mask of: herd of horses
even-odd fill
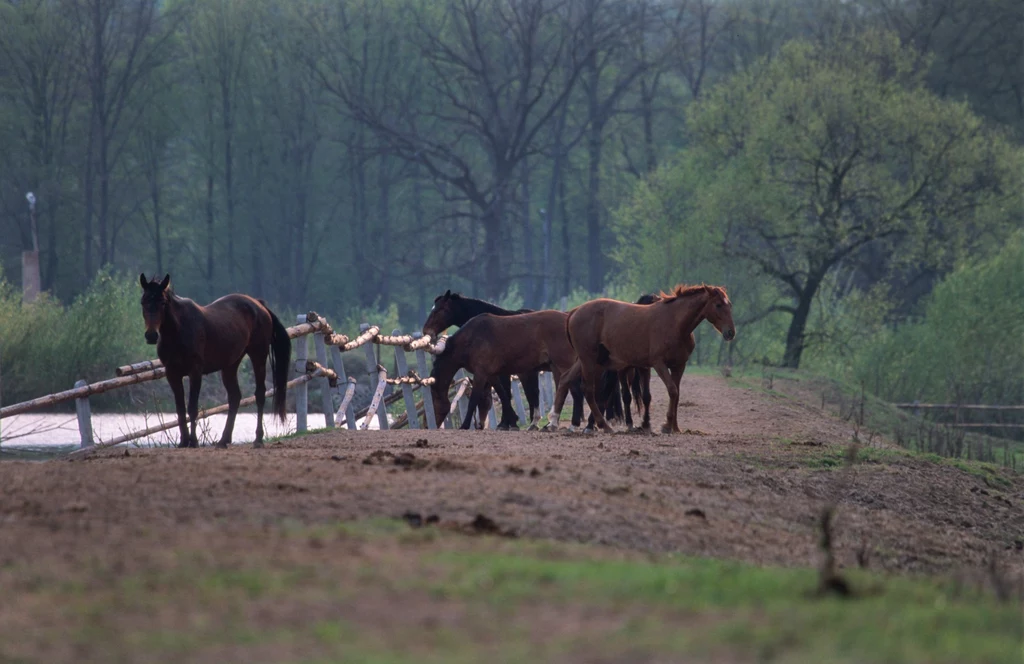
[[[435,338],[451,327],[459,327],[433,362],[431,391],[437,423],[443,422],[451,409],[449,390],[456,373],[463,369],[474,376],[468,413],[477,413],[480,426],[487,418],[493,388],[503,408],[498,429],[518,429],[518,417],[511,403],[511,375],[519,376],[529,405],[530,429],[539,428],[539,372],[551,371],[557,386],[551,411],[547,415],[550,429],[557,429],[566,397],[573,394],[572,427],[581,426],[584,400],[590,408],[587,427],[613,431],[607,420],[623,417],[628,428],[633,429],[631,400],[642,415],[641,429],[650,430],[650,369],[664,382],[670,400],[662,433],[680,432],[677,417],[680,381],[695,344],[694,329],[706,319],[729,342],[735,337],[730,300],[723,287],[704,285],[675,287],[671,292],[644,296],[632,304],[605,298],[591,300],[567,312],[552,310],[509,310],[449,291],[437,297],[422,330]],[[266,363],[269,356],[274,390],[273,412],[284,420],[291,347],[287,329],[264,302],[242,294],[229,294],[205,306],[173,294],[169,274],[159,281],[140,275],[146,342],[155,344],[175,399],[181,447],[198,447],[196,432],[199,392],[203,375],[219,371],[228,396],[229,413],[218,447],[228,447],[241,396],[236,370],[247,354],[253,366],[257,420],[255,447],[263,447]],[[186,408],[183,379],[189,377],[189,394]],[[470,428],[473,417],[467,415],[461,428]]]

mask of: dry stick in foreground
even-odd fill
[[[819,523],[821,531],[820,545],[823,551],[824,557],[819,572],[819,585],[817,591],[818,596],[833,594],[843,597],[853,597],[854,593],[849,584],[836,568],[833,539],[833,522],[839,499],[849,488],[852,472],[852,468],[856,462],[859,449],[859,445],[855,441],[847,448],[846,459],[841,475],[835,486],[835,491],[831,501],[823,508]]]

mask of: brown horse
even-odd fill
[[[592,413],[596,413],[596,425],[608,432],[612,431],[596,402],[595,391],[603,370],[620,370],[628,367],[653,368],[665,384],[670,400],[666,421],[662,428],[665,433],[679,432],[677,417],[680,381],[687,361],[694,348],[692,334],[699,323],[706,319],[730,342],[736,334],[731,311],[732,305],[724,288],[706,285],[687,287],[679,285],[659,301],[649,305],[634,305],[607,299],[592,300],[569,312],[565,330],[578,356],[578,364],[565,374],[559,384],[554,407],[556,418],[562,407],[569,383],[577,372],[582,374],[585,394]]]
[[[650,431],[650,369],[630,367],[619,371],[604,371],[599,399],[606,421],[623,415],[628,430],[635,431],[631,408],[631,401],[635,401],[638,415],[642,416],[641,430]],[[653,294],[644,294],[634,302],[639,305],[651,304],[661,299],[661,296]],[[586,431],[590,431],[594,428],[595,415],[590,412]],[[691,334],[690,344],[695,345]]]
[[[161,281],[147,281],[144,274],[139,275],[143,292],[141,303],[146,326],[145,337],[148,344],[157,344],[157,354],[166,369],[166,375],[174,396],[181,437],[179,447],[198,447],[196,432],[199,393],[203,375],[219,371],[228,396],[229,414],[218,447],[227,447],[231,442],[233,427],[241,397],[237,376],[238,367],[245,355],[249,356],[253,368],[258,416],[255,447],[263,446],[263,414],[265,399],[266,359],[270,356],[274,387],[273,404],[275,413],[284,421],[291,345],[287,330],[263,302],[241,294],[227,295],[204,307],[188,299],[176,296],[171,289],[169,274]],[[183,381],[186,375],[189,379],[188,416],[191,420],[191,432],[187,428]]]
[[[454,326],[461,327],[474,317],[485,313],[500,316],[512,316],[524,313],[533,313],[531,309],[508,310],[485,301],[465,296],[447,289],[445,293],[435,298],[433,306],[422,328],[423,334],[436,337],[450,327]],[[538,371],[524,373],[519,376],[529,407],[530,429],[536,429],[541,415],[538,411],[539,397],[539,380]],[[501,430],[518,429],[518,416],[514,410],[504,410],[497,428]],[[498,377],[498,384],[492,386],[501,398],[501,389],[511,394],[511,375],[505,374]],[[489,400],[483,398],[480,402],[479,419],[482,425],[490,408]],[[478,385],[479,390],[484,391],[488,386]]]
[[[455,373],[463,368],[472,373],[475,386],[499,385],[498,377],[511,374],[523,374],[547,370],[552,372],[556,381],[573,366],[577,358],[565,333],[567,314],[558,311],[547,310],[511,316],[481,314],[471,319],[449,338],[444,352],[435,357],[431,375],[435,380],[431,389],[437,422],[442,422],[449,412],[450,406],[448,391]],[[574,394],[573,426],[579,426],[582,416],[583,395],[578,381],[565,388]],[[470,398],[469,413],[477,410],[482,400],[490,399],[490,389],[474,389]],[[497,389],[505,412],[511,411],[512,407],[508,392],[503,389]],[[470,417],[461,424],[463,429],[469,429]]]

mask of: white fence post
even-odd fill
[[[374,351],[374,342],[370,341],[364,345],[367,358],[367,369],[370,379],[371,394],[375,393],[378,383],[377,368],[377,360]],[[387,411],[386,404],[383,408],[379,408],[377,412],[378,421],[380,430],[388,430]],[[361,334],[370,328],[370,324],[362,323],[359,328]]]
[[[408,425],[410,429],[420,429],[413,389],[410,384],[402,384],[401,387],[406,408]],[[395,350],[397,369],[399,377],[404,377],[408,375],[408,368],[404,349],[399,346],[395,346]],[[393,332],[393,336],[401,336],[401,328],[396,328]]]
[[[422,386],[421,391],[423,395],[424,410],[428,429],[437,429],[437,424],[433,408],[432,395],[430,386]],[[427,369],[426,355],[423,349],[417,349],[415,352],[418,373],[421,378],[426,378],[430,375]],[[422,332],[416,332],[412,336],[417,339],[422,337]]]
[[[76,399],[76,410],[81,442],[80,448],[85,448],[93,445],[93,437],[91,423],[91,414],[88,396]],[[76,388],[85,387],[88,383],[84,380],[78,380],[75,384]]]
[[[468,407],[468,399],[464,396],[458,400],[458,408],[460,416],[460,424],[466,420]],[[456,379],[460,380],[466,377],[466,373],[464,369],[460,369],[456,375]],[[469,417],[473,417],[471,413]]]
[[[514,402],[515,409],[519,418],[520,422],[527,422],[527,414],[524,407],[522,393],[519,380],[512,380],[511,385],[512,395]]]
[[[301,433],[307,431],[308,395],[307,383],[303,382],[296,390],[295,402],[296,406],[296,431]],[[307,337],[304,335],[296,338],[295,359],[295,363],[292,370],[299,374],[304,373],[306,360],[308,359],[308,346]],[[297,322],[302,323],[306,323],[306,315],[297,316]],[[295,369],[299,366],[303,367],[302,373]]]
[[[347,384],[348,380],[344,368],[342,354],[340,350],[337,346],[331,346],[331,353],[335,372],[338,376],[339,383],[338,384],[340,395],[344,398],[343,390],[347,389]],[[346,425],[348,429],[355,430],[356,428],[354,407],[350,401],[346,407],[345,412]],[[340,427],[340,422],[335,423]]]
[[[329,429],[334,428],[334,411],[332,393],[329,379],[325,376],[320,378],[322,408],[325,419],[325,426]],[[316,332],[313,334],[314,340],[314,349],[318,362],[322,367],[327,368],[328,366],[326,347],[322,332]]]
[[[491,429],[497,429],[497,420],[496,413],[497,405],[495,405],[492,396],[492,390],[488,387],[486,396],[491,402],[491,407],[488,412],[488,422],[485,428],[489,427]]]

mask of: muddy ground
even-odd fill
[[[601,544],[632,550],[693,554],[788,566],[817,564],[817,519],[824,504],[839,502],[836,530],[839,563],[902,572],[951,573],[984,569],[993,553],[1018,566],[1024,533],[1024,479],[1009,471],[968,468],[900,455],[876,438],[853,469],[843,470],[842,455],[854,434],[853,426],[808,403],[718,376],[687,376],[682,383],[681,435],[583,434],[525,432],[451,431],[330,432],[283,440],[257,451],[246,445],[227,450],[112,449],[78,461],[0,463],[0,564],[27,556],[58,555],[70,565],[86,556],[119,549],[133,551],[234,529],[291,522],[312,524],[413,513],[466,523],[481,513],[519,536]],[[658,429],[668,399],[655,379],[653,419]]]

